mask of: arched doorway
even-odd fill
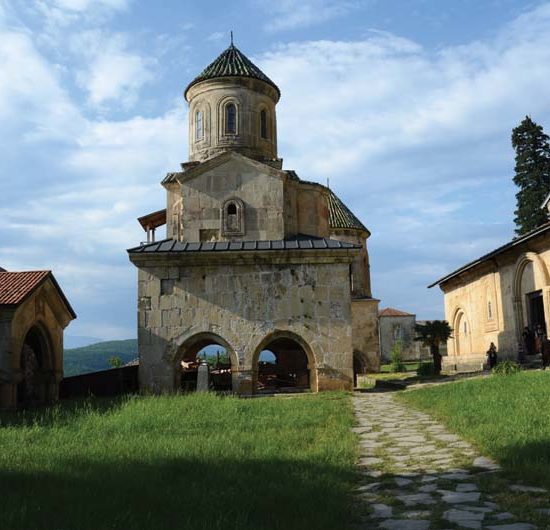
[[[44,403],[50,400],[50,387],[53,383],[52,351],[47,337],[42,329],[37,324],[29,329],[26,335],[21,349],[20,358],[21,379],[17,388],[17,398],[18,406],[30,406]]]
[[[316,388],[314,370],[314,362],[312,353],[302,339],[292,333],[276,333],[265,339],[256,350],[254,366],[255,391],[261,393],[284,392],[298,392]]]
[[[234,351],[226,341],[217,335],[209,333],[201,333],[190,338],[183,343],[179,350],[176,366],[176,387],[186,392],[196,390],[198,369],[200,363],[206,361],[209,367],[209,373],[210,389],[216,391],[229,391],[233,390],[232,377],[232,369],[235,357]]]
[[[358,375],[363,375],[367,373],[366,362],[363,353],[354,349],[353,356],[353,363],[354,383],[354,387],[358,387]]]
[[[454,333],[455,339],[455,355],[466,355],[471,353],[471,332],[469,323],[464,312],[459,310],[455,319]]]

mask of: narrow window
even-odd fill
[[[195,118],[195,140],[198,141],[202,139],[203,139],[204,128],[203,127],[203,115],[202,111],[198,110],[200,111],[196,111]]]
[[[261,137],[262,139],[266,139],[268,138],[267,129],[267,113],[265,109],[263,109],[260,114],[260,129]]]
[[[225,122],[225,134],[236,134],[237,130],[236,125],[236,107],[233,103],[229,103],[225,108],[226,119]]]
[[[488,303],[488,320],[492,320],[493,316],[492,311],[492,305],[490,300]]]
[[[237,213],[237,208],[235,204],[234,203],[230,203],[227,208],[227,214],[230,215],[236,215]]]

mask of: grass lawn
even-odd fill
[[[66,403],[44,411],[0,415],[0,525],[2,529],[64,530],[141,529],[240,529],[342,529],[349,528],[351,496],[355,475],[356,439],[349,429],[353,424],[352,406],[348,395],[340,392],[282,398],[244,399],[193,394],[185,396],[145,397]]]
[[[494,457],[502,466],[504,471],[515,480],[523,480],[527,483],[550,488],[550,372],[521,372],[510,376],[493,376],[468,380],[401,393],[398,398],[431,414],[442,421],[453,431],[462,435],[480,449],[482,453]]]

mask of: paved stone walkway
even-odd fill
[[[358,393],[353,398],[358,426],[354,429],[360,438],[361,455],[358,463],[361,471],[361,482],[357,492],[361,516],[360,529],[414,530],[447,529],[532,530],[543,528],[518,520],[502,506],[495,503],[493,495],[479,486],[483,479],[499,474],[499,466],[489,459],[478,455],[472,446],[447,430],[428,415],[399,404],[390,393]],[[511,495],[539,495],[547,499],[548,491],[519,485],[507,485]]]

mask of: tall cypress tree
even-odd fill
[[[549,138],[543,131],[541,126],[532,121],[531,117],[527,116],[512,132],[512,144],[516,154],[515,174],[513,181],[520,188],[516,195],[517,207],[515,214],[516,234],[521,235],[526,233],[547,222],[547,213],[541,209],[541,205],[550,191],[550,151]]]

